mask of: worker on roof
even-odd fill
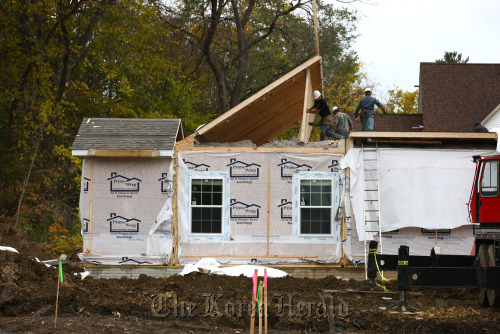
[[[365,96],[360,101],[355,111],[355,115],[356,119],[360,116],[362,127],[361,131],[369,130],[373,130],[374,126],[374,114],[376,113],[375,104],[387,115],[387,112],[384,105],[375,98],[371,96],[372,92],[371,88],[367,88],[364,90]]]
[[[333,106],[333,123],[331,129],[333,132],[332,136],[336,139],[346,139],[353,127],[353,124],[351,120],[348,115],[340,111],[340,110],[337,106]]]
[[[489,132],[487,128],[482,125],[480,121],[476,121],[474,125],[475,125],[473,132],[476,132],[485,133]]]
[[[313,97],[315,102],[313,106],[307,110],[307,113],[316,113],[320,115],[321,119],[319,123],[310,122],[309,125],[319,125],[321,128],[320,141],[325,140],[327,136],[333,137],[333,133],[330,129],[331,123],[331,112],[326,100],[323,98],[321,93],[317,89],[313,93]]]

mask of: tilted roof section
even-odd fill
[[[200,142],[235,142],[243,140],[250,140],[258,146],[264,144],[302,121],[304,109],[304,101],[306,93],[306,80],[307,70],[311,75],[311,90],[322,90],[321,56],[315,56],[250,97],[198,130],[195,135],[196,140]]]
[[[500,103],[500,64],[442,63],[420,63],[420,95],[419,112],[423,113],[424,131],[472,131],[475,121],[483,121]]]
[[[184,138],[180,119],[134,119],[100,118],[84,118],[72,146],[73,155],[77,156],[96,155],[95,151],[130,151],[146,151],[157,152],[152,156],[172,156],[175,142]],[[107,154],[101,154],[102,157]]]

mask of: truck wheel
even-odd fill
[[[489,305],[492,307],[499,306],[500,304],[500,290],[486,290],[486,293]],[[494,252],[494,245],[489,245],[487,255],[487,266],[495,266],[497,265]]]
[[[484,244],[481,244],[478,251],[478,256],[477,256],[479,260],[480,266],[485,267],[487,266],[487,261],[488,245]],[[487,290],[483,289],[482,288],[479,292],[479,302],[481,306],[489,306],[489,304],[487,296]]]

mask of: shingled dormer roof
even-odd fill
[[[442,63],[420,63],[420,90],[419,113],[423,114],[424,131],[472,131],[475,121],[483,121],[500,103],[500,64]]]
[[[77,156],[139,156],[143,157],[150,156],[173,156],[174,143],[184,138],[180,119],[127,119],[105,118],[84,118],[72,146],[72,155]]]

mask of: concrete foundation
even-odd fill
[[[137,279],[142,274],[152,277],[159,278],[168,277],[179,274],[182,270],[184,266],[117,266],[91,265],[84,268],[90,272],[90,276],[96,279],[103,278],[118,278],[125,277],[133,279]],[[346,278],[360,280],[365,280],[365,271],[363,266],[354,267],[350,266],[344,267],[332,265],[266,265],[269,267],[279,269],[285,271],[291,276],[299,278],[321,279],[327,276],[340,276]]]

